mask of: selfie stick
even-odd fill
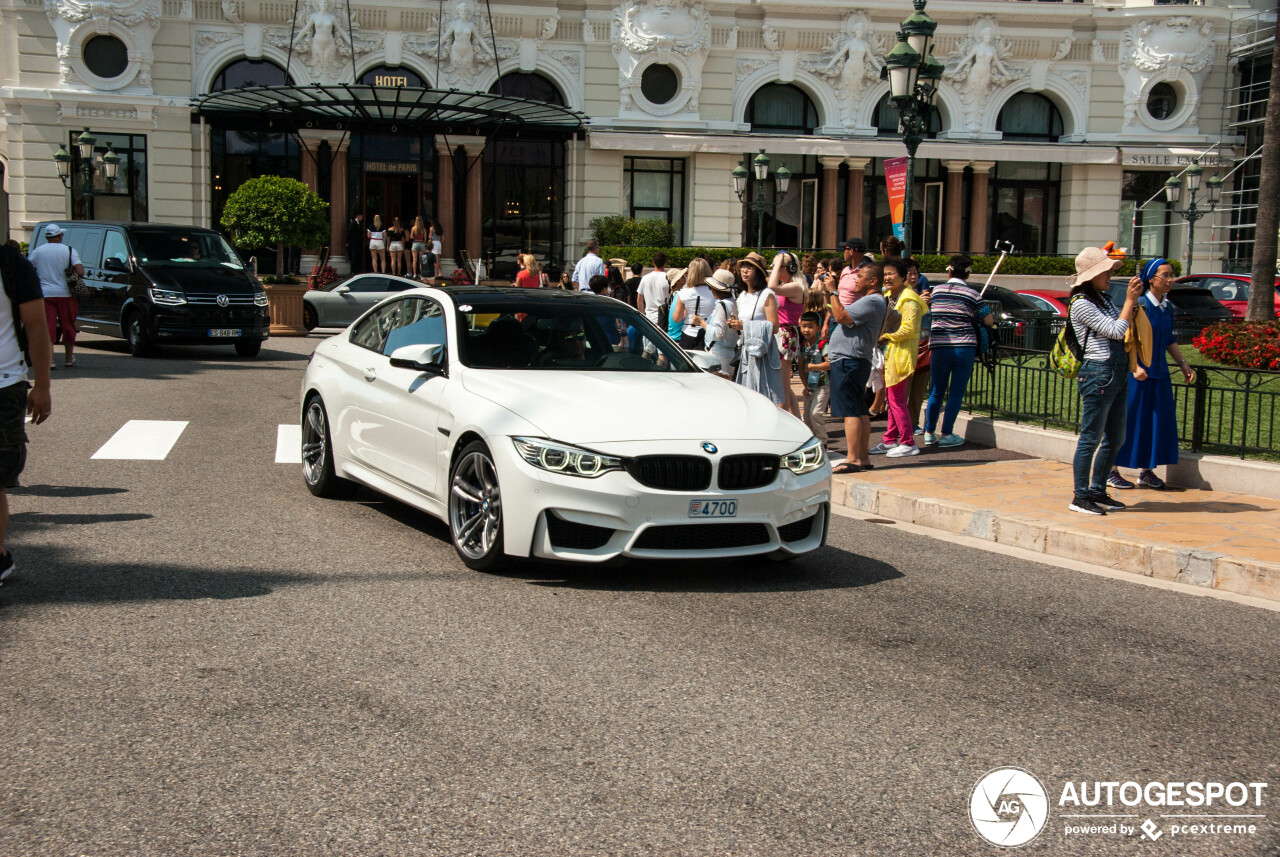
[[[997,241],[994,249],[1000,250],[1000,255],[979,294],[980,300],[990,285],[993,278],[998,271],[1002,263],[1009,253],[1014,251],[1014,245],[1008,241]]]

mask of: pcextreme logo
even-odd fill
[[[1235,781],[1107,781],[1069,780],[1062,784],[1057,804],[1064,837],[1124,837],[1155,843],[1167,835],[1167,841],[1189,837],[1244,837],[1256,835],[1267,819],[1261,811],[1268,783]],[[1019,767],[1001,767],[985,773],[970,794],[969,815],[975,831],[990,843],[1003,848],[1015,848],[1033,841],[1047,827],[1050,814],[1048,791],[1038,777]]]

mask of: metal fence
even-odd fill
[[[1246,457],[1275,457],[1280,451],[1280,435],[1275,424],[1280,395],[1280,372],[1229,368],[1195,364],[1196,378],[1194,385],[1185,385],[1175,371],[1173,388],[1181,446],[1191,451]],[[1080,400],[1076,381],[1063,378],[1051,368],[1047,351],[1008,347],[1002,349],[993,371],[976,366],[965,397],[965,409],[972,413],[1009,421],[1079,432]]]

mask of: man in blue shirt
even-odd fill
[[[608,276],[605,265],[599,254],[599,245],[597,240],[593,238],[588,242],[585,255],[580,259],[575,268],[572,278],[575,289],[581,292],[590,292],[590,279],[595,276]]]
[[[870,434],[870,414],[866,399],[866,389],[871,370],[871,355],[882,332],[889,305],[881,293],[883,270],[880,264],[872,262],[863,265],[857,271],[854,299],[846,305],[838,292],[831,297],[832,320],[836,322],[828,346],[830,369],[830,414],[844,419],[847,449],[846,460],[833,470],[834,474],[851,473],[870,468],[869,442]]]

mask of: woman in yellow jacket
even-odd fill
[[[917,293],[908,286],[906,281],[908,266],[904,259],[895,257],[883,260],[884,280],[887,294],[900,319],[897,329],[885,331],[880,338],[885,344],[885,383],[888,414],[888,425],[882,441],[871,453],[885,453],[889,457],[905,457],[919,454],[913,435],[913,422],[907,406],[910,383],[916,364],[922,318],[927,311],[927,306]]]

